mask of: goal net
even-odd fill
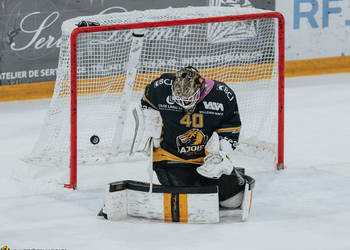
[[[118,13],[74,18],[63,23],[62,28],[62,40],[55,89],[42,131],[30,157],[32,162],[70,168],[70,187],[76,187],[76,169],[85,164],[117,161],[128,156],[134,127],[130,109],[140,101],[146,85],[165,72],[174,72],[185,66],[191,65],[197,68],[203,77],[227,83],[236,92],[242,123],[239,149],[250,157],[269,159],[276,166],[283,166],[283,87],[284,39],[283,17],[278,13],[249,8],[217,7],[188,7]],[[76,27],[82,20],[93,26],[85,27]]]

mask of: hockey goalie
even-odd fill
[[[240,169],[235,160],[241,126],[241,122],[236,99],[234,92],[224,83],[202,77],[197,69],[190,65],[174,73],[164,73],[146,87],[140,106],[134,110],[134,115],[138,125],[135,134],[132,152],[145,152],[152,161],[152,169],[156,174],[160,185],[149,184],[132,181],[124,181],[111,183],[100,214],[108,219],[117,220],[124,218],[128,215],[173,221],[200,223],[214,223],[219,221],[220,215],[225,214],[239,214],[243,220],[247,219],[252,201],[251,196],[255,180],[244,173],[244,169]]]

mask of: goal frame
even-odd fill
[[[71,87],[70,95],[71,93],[70,125],[70,184],[64,184],[64,187],[73,189],[77,188],[77,120],[77,44],[77,39],[79,34],[86,33],[121,30],[176,26],[191,25],[207,23],[212,23],[234,21],[256,20],[257,19],[274,18],[278,20],[278,69],[279,73],[278,80],[278,140],[277,155],[276,170],[280,170],[285,169],[284,160],[284,88],[285,36],[285,23],[283,15],[278,12],[265,12],[267,13],[248,14],[225,16],[202,18],[163,21],[134,23],[97,26],[78,27],[73,30],[70,37],[70,51],[71,55],[70,59]]]

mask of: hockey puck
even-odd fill
[[[94,135],[90,137],[90,142],[95,145],[99,143],[100,142],[100,138],[96,135]]]
[[[145,35],[143,34],[138,34],[134,32],[131,34],[135,37],[142,37]]]

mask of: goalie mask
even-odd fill
[[[193,109],[200,97],[201,92],[201,88],[203,80],[200,75],[197,69],[191,66],[188,66],[176,72],[176,76],[175,80],[172,85],[172,96],[174,101],[180,106],[187,110]]]

